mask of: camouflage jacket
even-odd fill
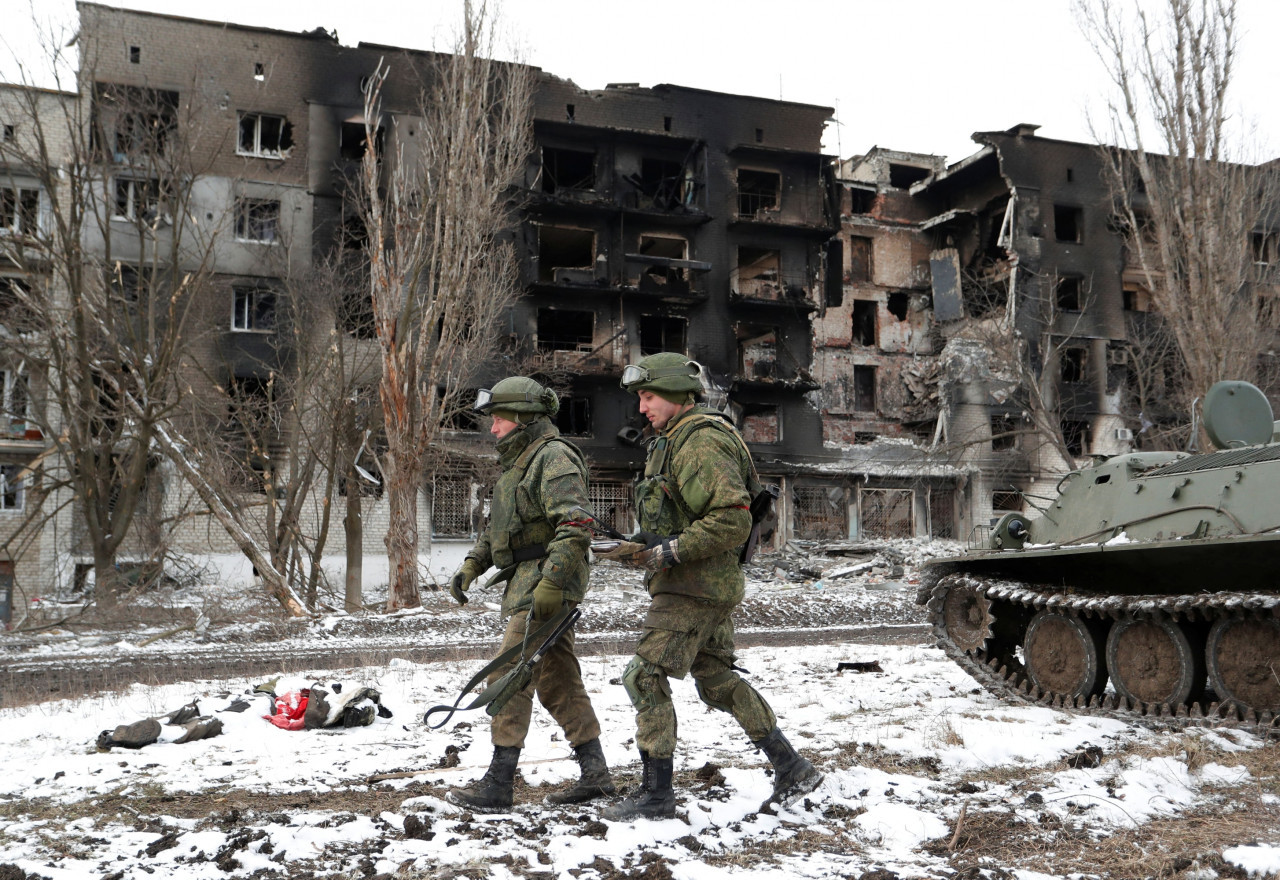
[[[568,602],[580,602],[585,595],[589,574],[587,555],[591,534],[576,522],[575,508],[587,505],[587,466],[579,449],[561,437],[555,426],[543,416],[523,428],[512,431],[498,443],[499,460],[504,469],[493,490],[488,526],[468,555],[486,569],[492,564],[503,570],[492,581],[507,579],[502,606],[504,617],[530,606],[533,588],[544,577],[560,585]],[[513,552],[545,544],[546,555],[519,562],[512,560]]]
[[[680,563],[673,568],[648,574],[645,580],[650,594],[673,593],[702,599],[719,604],[738,604],[744,596],[744,577],[739,560],[739,547],[747,540],[751,527],[747,481],[752,465],[745,444],[730,423],[712,410],[699,406],[675,418],[650,445],[644,478],[636,489],[636,509],[641,529],[661,536],[678,534]]]

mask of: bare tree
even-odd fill
[[[394,115],[385,137],[386,155],[367,149],[363,160],[362,191],[373,314],[382,357],[380,392],[387,448],[382,460],[391,519],[386,540],[390,566],[389,610],[420,605],[417,513],[424,463],[458,397],[472,388],[476,370],[493,350],[494,323],[519,293],[513,247],[501,237],[511,224],[511,187],[531,151],[532,68],[493,61],[496,29],[485,5],[464,4],[463,29],[451,55],[436,56],[422,75],[427,84],[417,117]],[[365,111],[367,144],[378,142],[383,90],[395,61],[382,65],[368,86]]]
[[[1115,144],[1103,152],[1131,262],[1135,263],[1184,365],[1186,399],[1203,393],[1217,380],[1259,378],[1259,356],[1273,342],[1276,312],[1271,288],[1260,287],[1275,256],[1275,212],[1279,190],[1275,165],[1250,165],[1243,154],[1245,133],[1238,127],[1230,100],[1239,36],[1237,0],[1165,0],[1160,4],[1118,4],[1104,0],[1075,0],[1082,27],[1117,88],[1102,129],[1093,131],[1100,143]]]

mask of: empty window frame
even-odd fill
[[[126,177],[116,177],[114,183],[113,216],[117,219],[126,219],[132,221],[153,224],[160,219],[160,207],[159,182],[153,179]]]
[[[861,537],[882,539],[899,538],[909,538],[914,536],[914,491],[907,489],[893,489],[863,488],[859,494],[859,521],[861,528]]]
[[[737,175],[738,195],[738,216],[746,218],[758,217],[765,211],[776,211],[780,205],[781,176],[778,172],[749,169],[738,169]]]
[[[552,283],[573,278],[562,274],[558,279],[556,270],[576,270],[589,273],[594,271],[595,253],[595,236],[594,231],[576,228],[539,225],[539,282]]]
[[[542,151],[542,191],[548,193],[556,193],[562,191],[593,191],[596,185],[595,164],[595,152],[543,146]]]
[[[776,405],[754,404],[744,404],[742,408],[741,423],[741,432],[744,439],[751,443],[777,443],[782,441],[782,420],[780,408]]]
[[[239,119],[239,139],[236,152],[241,155],[274,158],[281,158],[287,155],[292,146],[292,126],[285,117],[259,113],[241,113]]]
[[[0,373],[0,432],[21,434],[26,430],[29,414],[30,398],[26,376],[20,371],[12,369],[2,369]]]
[[[1017,449],[1020,435],[1018,419],[1009,414],[992,414],[990,419],[991,441],[993,451],[1003,451]]]
[[[781,279],[781,261],[780,250],[744,246],[738,248],[738,262],[731,280],[734,293],[744,297],[773,300],[782,298],[783,290]]]
[[[25,332],[33,328],[35,324],[30,297],[31,289],[29,284],[21,278],[13,276],[0,276],[0,324],[9,331],[15,333]]]
[[[18,464],[5,463],[0,465],[0,512],[20,512],[23,508],[24,497],[22,473],[25,467]]]
[[[276,243],[279,234],[280,202],[276,200],[242,198],[237,200],[235,207],[234,230],[235,238],[240,241],[260,243]]]
[[[274,329],[275,321],[276,292],[270,289],[250,286],[233,287],[233,301],[231,329],[235,331],[253,331],[264,332]]]
[[[1063,349],[1060,356],[1061,360],[1061,382],[1066,383],[1081,383],[1088,380],[1088,349],[1081,347],[1068,347]]]
[[[908,293],[900,291],[893,291],[888,294],[886,300],[886,311],[895,318],[899,322],[906,320],[910,309],[911,299]]]
[[[1275,232],[1253,231],[1250,237],[1250,241],[1252,257],[1255,263],[1270,265],[1280,260],[1280,235]]]
[[[177,129],[179,98],[178,92],[98,82],[94,87],[95,97],[92,113],[91,136],[92,147],[100,151],[111,150],[118,161],[129,159],[153,159],[164,154],[169,138]]]
[[[11,123],[5,123],[0,126],[0,142],[12,142],[15,138],[16,130],[16,126]]]
[[[642,357],[661,352],[669,352],[686,353],[688,319],[659,315],[641,315],[638,320],[639,340]]]
[[[868,365],[855,365],[853,369],[854,401],[854,410],[860,412],[876,412],[876,367]]]
[[[1091,445],[1091,427],[1089,422],[1085,420],[1076,420],[1066,419],[1061,422],[1061,428],[1063,437],[1068,453],[1074,456],[1081,456],[1086,454]]]
[[[683,238],[673,236],[642,234],[639,239],[639,254],[664,260],[682,261],[687,259],[688,242]],[[645,265],[640,283],[645,288],[683,288],[688,279],[688,271],[685,267],[665,265]]]
[[[739,373],[748,380],[772,380],[778,378],[780,373],[777,360],[778,338],[778,331],[776,327],[744,324],[737,324],[735,328],[738,350]]]
[[[1056,287],[1056,300],[1058,308],[1065,311],[1079,311],[1082,307],[1082,279],[1078,276],[1064,276],[1059,278]]]
[[[875,301],[867,300],[855,300],[853,304],[852,317],[852,339],[855,344],[866,346],[874,346],[876,342],[876,333],[878,305]]]
[[[155,273],[151,267],[137,266],[116,261],[111,267],[108,282],[109,287],[114,298],[125,303],[136,303],[150,298],[155,279]]]
[[[846,494],[846,490],[840,487],[798,486],[792,490],[792,517],[793,535],[803,540],[836,540],[847,538],[849,527]]]
[[[263,450],[275,439],[275,414],[276,404],[272,380],[255,376],[229,378],[227,382],[227,389],[229,413],[229,426],[233,437],[242,442],[247,441],[248,449]]]
[[[556,425],[562,435],[571,436],[590,436],[592,432],[591,410],[590,399],[585,397],[561,397],[560,406],[555,418]]]
[[[0,186],[0,233],[24,234],[31,235],[38,231],[38,223],[40,203],[40,189],[34,188]]]
[[[895,163],[889,163],[889,181],[891,186],[900,189],[905,189],[926,178],[932,173],[930,169],[922,167]]]
[[[1149,291],[1135,283],[1124,283],[1122,290],[1122,306],[1124,311],[1147,312],[1153,310],[1152,297]]]
[[[595,313],[590,311],[567,310],[544,308],[537,311],[537,347],[539,351],[565,351],[588,352],[592,349]]]
[[[1058,242],[1073,242],[1078,243],[1082,241],[1084,215],[1081,207],[1054,204],[1053,208],[1055,237]]]
[[[848,240],[848,246],[849,262],[847,278],[850,283],[858,284],[872,282],[872,238],[860,236],[851,236]]]
[[[669,210],[683,205],[687,206],[693,203],[696,187],[691,173],[687,172],[684,164],[678,161],[648,157],[643,157],[641,161],[641,170],[637,184],[640,192],[648,201],[641,204],[641,208],[650,206],[663,210]]]

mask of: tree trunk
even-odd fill
[[[346,547],[345,607],[348,612],[355,612],[363,607],[362,585],[363,537],[362,503],[359,488],[359,477],[353,468],[348,472],[347,487],[346,514],[344,520]]]
[[[388,553],[389,573],[389,589],[387,612],[421,605],[417,554],[418,544],[417,490],[416,479],[398,469],[390,469],[387,489],[389,505],[389,526],[385,541]]]

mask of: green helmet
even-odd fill
[[[530,378],[517,376],[504,379],[494,385],[492,389],[481,389],[478,393],[474,409],[479,412],[489,414],[496,410],[518,413],[528,413],[543,414],[554,417],[559,408],[559,399],[555,392]]]
[[[624,369],[621,380],[621,387],[633,393],[643,390],[673,394],[702,391],[702,384],[700,378],[701,368],[698,363],[681,354],[670,352],[662,352],[643,358],[637,365],[627,365]]]

